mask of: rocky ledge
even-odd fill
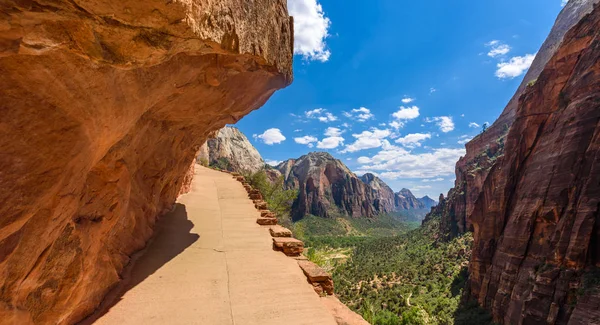
[[[157,217],[171,208],[186,179],[186,173],[198,149],[210,133],[258,108],[277,90],[289,84],[292,79],[292,26],[284,0],[259,0],[97,1],[10,0],[0,2],[0,157],[0,286],[0,320],[15,324],[70,324],[78,321],[94,310],[111,287],[119,281],[119,275],[132,253],[142,248],[150,237]]]

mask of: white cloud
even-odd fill
[[[305,111],[305,116],[310,119],[316,119],[322,122],[326,123],[336,121],[338,118],[326,110],[322,108],[316,108],[318,109],[308,110],[310,111]]]
[[[440,116],[438,117],[428,118],[427,117],[426,122],[436,122],[436,124],[440,129],[442,132],[447,133],[453,130],[454,130],[455,126],[453,120],[451,116]]]
[[[281,161],[267,159],[265,159],[265,163],[269,165],[274,167],[275,166],[276,166],[283,162]]]
[[[265,131],[264,132],[264,133],[259,135],[255,134],[252,136],[256,139],[261,139],[265,144],[269,145],[278,144],[286,140],[285,135],[284,137],[279,128],[272,128]]]
[[[465,144],[473,139],[473,136],[468,135],[465,135],[461,136],[458,142],[458,144]]]
[[[418,186],[413,186],[411,187],[411,191],[416,192],[421,192],[421,190],[426,189],[431,189],[432,187],[428,185],[416,185]]]
[[[431,94],[437,91],[437,89],[432,87],[430,89],[430,94]]]
[[[308,136],[298,137],[294,138],[294,141],[299,144],[307,145],[310,149],[311,148],[313,147],[313,143],[317,142],[319,140],[315,137],[311,136],[306,135]]]
[[[338,128],[334,127],[328,127],[323,134],[329,137],[339,137],[344,132]]]
[[[488,56],[494,58],[500,56],[506,55],[510,52],[511,48],[510,46],[501,42],[497,40],[493,40],[485,44],[486,46],[491,48],[489,52],[487,54]]]
[[[527,54],[524,56],[517,56],[512,58],[507,62],[501,62],[497,64],[497,70],[495,74],[499,79],[511,79],[519,76],[523,74],[531,65],[535,58],[536,54]]]
[[[402,99],[402,101],[404,104],[408,104],[416,100],[414,98],[406,97]]]
[[[431,134],[427,133],[412,133],[414,134],[409,134],[403,137],[396,139],[395,142],[401,144],[406,147],[412,148],[421,146],[421,142],[427,139],[431,139]]]
[[[355,113],[353,114],[345,113],[343,114],[347,117],[352,117],[356,118],[359,122],[364,122],[370,119],[374,119],[374,116],[369,109],[364,107],[361,107],[357,109],[352,109],[351,113]]]
[[[423,179],[422,182],[437,182],[444,181],[444,178],[434,178],[430,179]]]
[[[563,7],[567,4],[569,0],[562,0],[561,3],[562,8]]]
[[[465,149],[438,148],[426,153],[414,154],[400,147],[392,145],[385,139],[382,150],[372,157],[359,157],[358,162],[363,165],[358,169],[372,171],[381,171],[381,176],[386,179],[409,178],[437,178],[443,176],[450,176],[454,174],[456,161],[465,153]]]
[[[395,129],[397,130],[398,129],[403,127],[405,123],[397,121],[393,121],[389,123],[389,127],[390,126]]]
[[[317,143],[317,148],[324,149],[333,149],[343,144],[344,140],[344,138],[343,137],[335,136],[330,136],[332,137],[327,137]]]
[[[359,134],[355,134],[351,135],[357,140],[351,144],[346,146],[342,153],[350,152],[354,152],[367,149],[377,148],[383,146],[383,139],[391,135],[390,130],[386,129],[382,129],[372,128],[371,131],[364,131]]]
[[[392,114],[394,118],[398,119],[399,120],[409,120],[417,118],[420,114],[419,113],[419,108],[416,106],[408,107],[400,106],[400,109],[396,112]]]
[[[480,126],[478,123],[472,122],[470,124],[469,122],[469,127],[474,128],[479,128]]]
[[[301,129],[298,129],[294,130],[294,132],[300,132],[303,130]]]
[[[327,48],[325,40],[329,35],[328,32],[331,22],[328,17],[326,17],[321,5],[317,0],[287,0],[289,14],[294,18],[294,54],[301,55],[304,59],[311,60],[317,60],[323,62],[328,61],[331,53]]]

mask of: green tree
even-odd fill
[[[282,176],[278,177],[276,180],[272,181],[268,178],[265,171],[260,171],[245,177],[249,184],[260,191],[270,210],[276,214],[279,219],[289,219],[292,204],[299,193],[295,190],[285,190],[283,186],[284,181]]]

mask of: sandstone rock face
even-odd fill
[[[474,242],[469,277],[470,295],[484,307],[491,310],[495,319],[505,324],[600,324],[600,293],[597,282],[600,272],[600,5],[586,16],[566,34],[563,41],[540,74],[536,83],[525,90],[515,114],[515,120],[506,137],[505,151],[490,168],[488,175],[481,184],[481,192],[474,200],[467,202],[467,213],[474,232]]]
[[[246,172],[255,173],[265,168],[265,163],[260,154],[241,131],[234,127],[227,126],[219,130],[214,138],[210,138],[201,148],[200,153],[197,157],[198,162],[204,159],[211,165],[215,165],[221,159],[227,162],[228,170],[238,172]]]
[[[236,121],[261,105],[276,91],[292,81],[292,28],[284,0],[268,0],[89,1],[9,0],[0,3],[0,217],[0,320],[14,324],[72,324],[93,311],[110,288],[119,281],[119,273],[128,262],[130,255],[144,246],[159,215],[171,208],[198,149],[211,132]]]
[[[377,197],[375,192],[352,172],[340,161],[333,158],[330,154],[322,152],[313,152],[294,160],[283,162],[277,167],[283,176],[286,188],[299,190],[299,194],[292,207],[292,220],[302,219],[307,214],[323,217],[350,216],[355,217],[372,217],[381,212],[389,212],[383,204],[376,204]]]
[[[526,89],[528,84],[536,80],[544,67],[557,50],[561,43],[566,32],[584,16],[591,11],[595,3],[599,2],[600,0],[570,0],[559,15],[547,39],[538,52],[535,59],[516,92],[503,111],[497,121],[484,132],[466,144],[466,155],[459,160],[456,165],[456,179],[454,188],[450,190],[443,205],[443,209],[436,209],[442,216],[442,231],[449,238],[473,229],[470,225],[469,216],[473,213],[474,203],[482,192],[482,187],[490,171],[498,158],[504,154],[504,140],[513,123],[517,109],[518,100]]]
[[[425,208],[424,204],[415,197],[410,190],[404,188],[395,195],[396,205],[399,209],[407,210],[414,209],[423,209]]]
[[[434,207],[439,203],[437,202],[426,195],[426,196],[417,199],[421,202],[425,209],[430,209]]]
[[[378,211],[395,211],[397,208],[396,201],[396,195],[390,187],[378,177],[370,173],[367,173],[360,177],[360,178],[364,183],[370,187],[372,191],[375,198],[373,203]]]

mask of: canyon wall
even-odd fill
[[[497,120],[484,132],[466,144],[466,155],[459,160],[456,165],[456,177],[455,186],[449,192],[444,201],[436,209],[432,211],[432,215],[441,215],[442,233],[449,238],[473,230],[469,216],[473,213],[474,203],[481,193],[483,184],[496,160],[504,154],[504,140],[515,118],[519,98],[526,89],[528,84],[535,81],[549,60],[558,49],[563,40],[565,33],[585,15],[591,11],[593,7],[600,0],[570,0],[560,13],[548,37],[542,45],[536,57],[517,90]],[[424,219],[428,220],[431,216]]]
[[[504,151],[489,168],[488,174],[480,184],[480,192],[474,199],[467,197],[468,222],[474,233],[473,253],[469,270],[468,290],[469,296],[491,311],[495,320],[504,324],[600,324],[600,6],[596,6],[592,13],[584,17],[569,31],[537,79],[524,90],[514,115],[515,120],[504,138]]]
[[[101,1],[7,0],[0,3],[0,209],[0,322],[16,324],[72,324],[93,312],[109,289],[119,281],[119,275],[132,253],[142,248],[150,237],[157,217],[170,209],[182,187],[195,154],[210,133],[258,108],[277,90],[289,84],[292,79],[292,25],[284,0],[253,0]]]

